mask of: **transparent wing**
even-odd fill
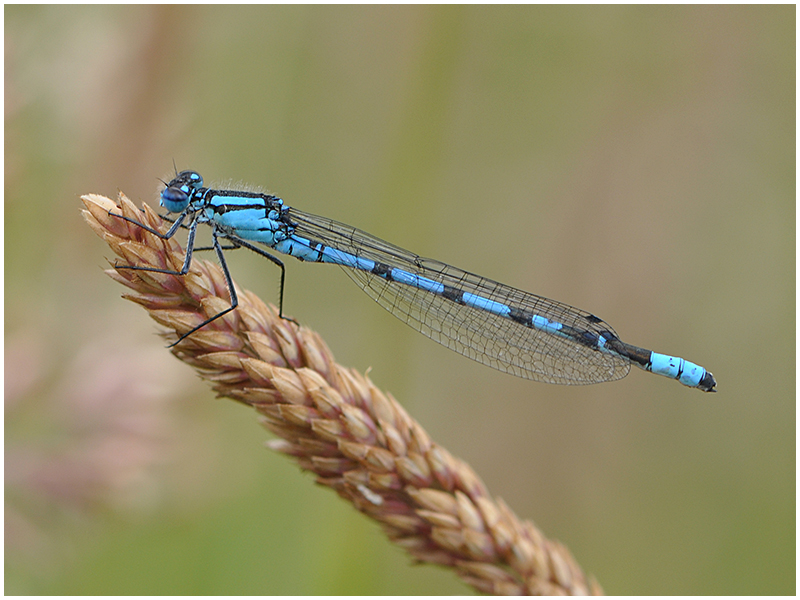
[[[377,276],[367,271],[343,267],[346,273],[374,300],[402,321],[433,340],[469,358],[504,372],[532,380],[557,384],[590,384],[619,379],[630,372],[630,362],[622,357],[598,351],[576,342],[529,327],[492,313],[454,302],[436,294]],[[606,330],[616,335],[609,325],[585,311],[495,282],[434,260],[423,258],[350,226],[290,208],[289,217],[296,226],[295,234],[345,252],[385,264],[479,296],[553,320],[579,330],[600,334]]]

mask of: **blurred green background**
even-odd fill
[[[438,442],[473,465],[493,493],[567,547],[610,594],[794,594],[795,584],[795,7],[154,7],[14,7],[5,7],[5,592],[18,594],[470,594],[452,573],[411,562],[368,521],[286,459],[261,447],[269,436],[246,407],[214,399],[209,389],[165,350],[153,324],[101,271],[110,252],[79,216],[81,193],[125,194],[155,206],[159,181],[176,167],[200,170],[208,183],[241,182],[265,187],[299,208],[357,226],[407,249],[598,314],[631,343],[686,357],[714,371],[720,392],[709,396],[637,370],[621,382],[585,387],[559,387],[519,380],[473,363],[424,338],[372,303],[338,268],[287,261],[286,312],[321,332],[340,362],[364,371],[401,401]],[[262,259],[239,252],[229,259],[238,283],[276,301],[278,271]]]

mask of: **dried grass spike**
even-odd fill
[[[446,566],[479,592],[497,594],[573,594],[602,593],[596,582],[587,578],[568,551],[561,544],[547,540],[532,523],[520,520],[501,500],[492,498],[473,469],[431,440],[425,430],[388,394],[381,391],[365,376],[337,364],[318,334],[278,317],[277,310],[269,307],[248,291],[239,291],[240,307],[173,346],[170,352],[195,369],[218,394],[248,405],[258,411],[262,425],[281,438],[267,443],[270,448],[293,458],[301,468],[314,472],[318,483],[329,487],[382,526],[391,541],[406,549],[417,561]],[[132,291],[124,296],[144,307],[157,322],[168,329],[163,335],[172,341],[230,303],[224,277],[217,265],[194,259],[187,277],[126,270],[109,270],[110,277]],[[95,233],[107,243],[122,263],[175,269],[183,264],[184,254],[176,240],[164,240],[112,214],[122,214],[164,233],[168,228],[150,208],[140,211],[120,192],[119,203],[98,195],[84,195],[84,218]]]

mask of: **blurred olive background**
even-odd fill
[[[286,312],[321,332],[339,361],[363,371],[400,400],[438,442],[473,465],[493,493],[567,547],[610,594],[792,594],[795,590],[795,7],[211,7],[12,7],[5,8],[5,592],[15,594],[463,594],[471,591],[446,570],[416,565],[378,529],[288,460],[261,447],[269,435],[247,408],[220,399],[165,350],[154,323],[101,272],[111,254],[79,216],[81,193],[125,194],[155,206],[160,178],[182,168],[195,168],[211,183],[247,182],[279,194],[291,205],[356,226],[410,250],[596,313],[631,343],[686,357],[714,371],[720,393],[707,395],[637,370],[622,381],[585,388],[530,383],[480,366],[425,339],[374,304],[337,268],[287,260]],[[238,251],[228,259],[236,280],[269,301],[277,301],[278,270],[261,258]]]

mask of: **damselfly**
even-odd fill
[[[161,193],[160,204],[169,212],[177,215],[166,235],[137,223],[152,233],[164,239],[172,238],[181,227],[189,228],[185,262],[179,271],[133,266],[116,267],[185,276],[191,263],[198,224],[211,226],[212,246],[221,264],[230,294],[231,306],[180,336],[176,344],[239,306],[220,240],[227,240],[235,247],[247,248],[281,267],[280,312],[283,317],[284,264],[264,247],[304,261],[337,264],[375,301],[408,325],[441,344],[476,361],[523,378],[555,384],[590,384],[620,379],[628,374],[631,364],[707,392],[717,391],[714,376],[702,367],[678,357],[661,354],[624,343],[607,323],[591,313],[484,278],[435,260],[424,258],[388,243],[358,229],[286,206],[281,198],[263,193],[206,188],[199,173],[188,170],[176,174]]]

